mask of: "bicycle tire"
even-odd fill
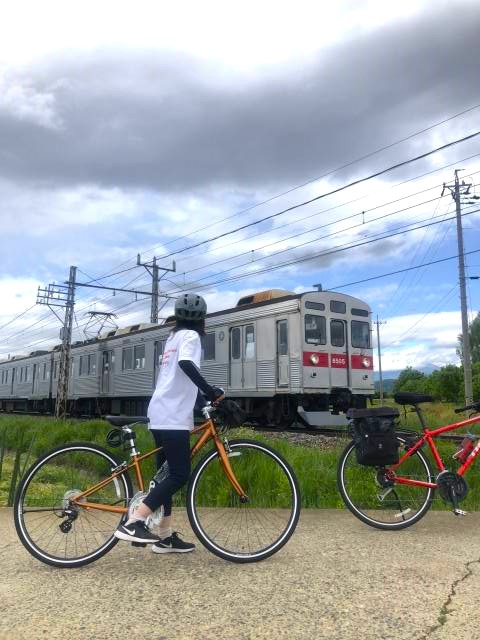
[[[373,504],[373,486],[378,493],[380,486],[377,479],[378,469],[371,467],[366,467],[354,462],[355,450],[355,444],[353,439],[343,451],[339,460],[337,470],[337,483],[339,491],[346,506],[354,516],[366,524],[375,528],[383,530],[400,530],[413,525],[426,515],[432,504],[434,496],[434,489],[430,488],[415,487],[406,485],[397,485],[397,487],[408,487],[410,491],[418,490],[425,493],[419,507],[411,517],[405,518],[405,512],[411,508],[405,509],[398,495],[392,501],[392,507],[397,503],[397,512],[393,517],[403,517],[396,522],[387,522],[380,519],[380,514],[392,513],[385,508],[385,504],[380,502]],[[348,462],[360,478],[369,478],[369,493],[368,498],[364,498],[369,506],[359,506],[359,500],[353,496],[355,483],[358,487],[359,481],[347,482],[345,478],[345,470]],[[403,462],[403,467],[410,461],[419,461],[419,469],[425,470],[425,476],[417,479],[433,483],[433,474],[431,466],[424,453],[418,450]],[[397,436],[401,448],[405,448],[405,439]],[[398,476],[407,475],[402,470],[402,464],[398,469]],[[377,513],[377,518],[370,514]],[[392,487],[391,492],[397,492]],[[354,469],[356,464],[359,469]],[[388,492],[387,486],[384,492]],[[379,506],[383,508],[375,508]]]
[[[241,504],[237,495],[231,486],[226,476],[220,468],[218,451],[214,449],[202,458],[192,473],[187,492],[187,511],[191,527],[202,544],[210,551],[222,559],[238,563],[256,562],[271,556],[282,548],[288,541],[294,532],[300,515],[301,499],[297,480],[293,470],[286,460],[272,448],[262,442],[242,439],[229,441],[231,463],[237,478],[247,494],[255,495],[256,504],[260,505],[254,513],[255,521],[250,520],[252,538],[255,529],[264,517],[263,531],[268,534],[266,514],[275,517],[281,523],[285,520],[285,525],[279,524],[277,528],[282,529],[277,537],[260,549],[236,550],[227,548],[214,539],[206,529],[206,521],[201,509],[217,510],[220,515],[233,507],[239,512],[238,525],[245,521],[248,540],[248,525],[249,515],[247,511],[252,502]],[[202,478],[209,477],[217,479],[211,484],[218,496],[218,479],[222,481],[224,495],[222,504],[213,507],[200,504],[201,484]],[[251,480],[259,467],[249,465],[254,453],[263,467],[263,476],[272,479],[272,487],[263,486],[256,492]],[[272,488],[276,482],[277,497],[266,505],[273,495]],[[242,462],[233,462],[242,456]],[[229,506],[225,506],[225,502],[229,502]]]
[[[25,520],[25,514],[34,510],[49,512],[61,519],[51,506],[51,499],[57,500],[58,492],[54,485],[54,490],[57,494],[41,498],[49,508],[36,507],[31,509],[25,508],[25,497],[36,476],[40,487],[42,483],[41,472],[48,474],[50,469],[45,465],[52,463],[55,474],[55,468],[60,474],[65,471],[58,462],[62,454],[71,453],[90,453],[100,458],[108,469],[116,468],[119,463],[108,450],[95,444],[84,442],[74,442],[54,448],[37,459],[30,467],[22,479],[17,490],[14,505],[14,519],[16,531],[23,545],[31,555],[48,565],[64,568],[74,568],[83,566],[95,561],[107,553],[119,542],[113,535],[116,526],[113,526],[111,535],[99,545],[98,549],[79,557],[71,558],[66,557],[67,542],[65,545],[65,558],[48,552],[32,539],[32,532]],[[133,488],[128,472],[117,476],[118,483],[114,481],[116,495],[123,487],[123,495],[120,500],[126,507],[133,495]],[[49,530],[58,535],[55,527],[57,523],[53,519],[54,525],[48,524]],[[119,523],[125,520],[127,514],[117,514]],[[89,474],[87,486],[91,486],[93,482]],[[90,508],[89,512],[92,519],[95,511]],[[88,487],[75,487],[75,490],[84,490]],[[88,540],[83,530],[86,545]],[[109,472],[101,477],[108,477]],[[68,534],[76,523],[74,522]],[[83,510],[78,509],[79,515]],[[66,488],[62,487],[61,492]]]

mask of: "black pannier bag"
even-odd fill
[[[233,428],[242,426],[246,419],[247,415],[237,402],[228,398],[225,398],[218,403],[216,411],[216,417],[222,425]]]
[[[372,409],[349,409],[347,415],[352,429],[355,446],[357,461],[360,465],[378,467],[394,464],[399,461],[398,449],[399,445],[395,433],[396,420],[399,416],[398,410],[390,407],[380,407]]]

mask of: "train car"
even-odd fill
[[[269,290],[244,297],[232,308],[207,315],[203,345],[201,370],[210,383],[224,388],[228,396],[236,399],[245,409],[252,420],[271,425],[286,426],[300,422],[304,425],[333,424],[344,421],[344,413],[351,407],[364,407],[374,391],[371,339],[371,310],[365,302],[347,295],[328,291],[317,291],[298,294],[280,290]],[[106,413],[144,414],[153,390],[164,347],[172,324],[161,325],[136,325],[104,334],[97,339],[73,344],[69,396],[70,412],[75,415],[100,415]],[[16,392],[22,392],[21,401],[28,406],[47,400],[43,368],[46,358],[50,357],[49,399],[55,401],[59,354],[57,347],[52,353],[27,357],[28,366],[36,365],[43,384],[38,383],[37,396],[26,387],[11,389],[10,405],[21,402]],[[4,391],[9,391],[8,382],[0,387],[0,407],[6,411]],[[12,368],[12,360],[0,364],[0,382],[4,366]]]

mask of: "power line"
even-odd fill
[[[381,237],[363,241],[355,244],[318,253],[312,254],[308,256],[285,262],[265,268],[255,272],[245,272],[229,278],[208,283],[195,288],[198,290],[210,287],[214,285],[240,280],[246,277],[253,277],[274,271],[282,267],[291,266],[312,260],[317,258],[324,257],[351,249],[366,245],[410,232],[425,228],[430,224],[434,225],[443,223],[453,218],[448,219],[422,225],[410,229],[399,231],[385,235]],[[462,215],[469,215],[479,211],[480,208]],[[174,291],[167,292],[173,294],[182,292],[182,290]],[[398,271],[403,273],[403,270]]]
[[[208,239],[203,240],[190,246],[168,253],[160,257],[161,260],[183,252],[206,244],[253,226],[272,219],[311,203],[335,194],[352,187],[365,182],[416,161],[423,159],[441,151],[476,137],[480,134],[480,130],[462,138],[452,141],[434,149],[404,161],[395,164],[364,177],[353,181],[342,186],[319,195],[295,205],[293,205],[279,212],[264,217],[258,220],[246,224]]]
[[[398,274],[403,272],[421,268],[435,264],[443,263],[444,262],[455,259],[458,259],[458,255],[450,256],[449,257],[440,259],[419,265],[402,269],[371,277],[349,283],[336,286],[328,289],[332,291],[363,283],[385,277]],[[480,249],[478,250],[474,250],[464,253],[464,255],[468,255],[473,254],[480,253]]]
[[[235,218],[274,200],[289,194],[296,190],[318,181],[333,174],[395,146],[411,139],[441,125],[476,109],[480,108],[480,104],[477,104],[453,115],[445,119],[378,149],[346,163],[321,175],[304,182],[289,189],[266,199],[208,225],[199,228],[189,233],[178,237],[162,245],[167,246],[182,239],[189,237],[233,218]],[[149,253],[158,249],[158,245],[145,250],[143,253]]]

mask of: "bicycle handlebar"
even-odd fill
[[[471,410],[476,411],[480,411],[480,401],[479,401],[469,405],[465,406],[465,407],[453,409],[455,413],[462,413],[462,412]]]

